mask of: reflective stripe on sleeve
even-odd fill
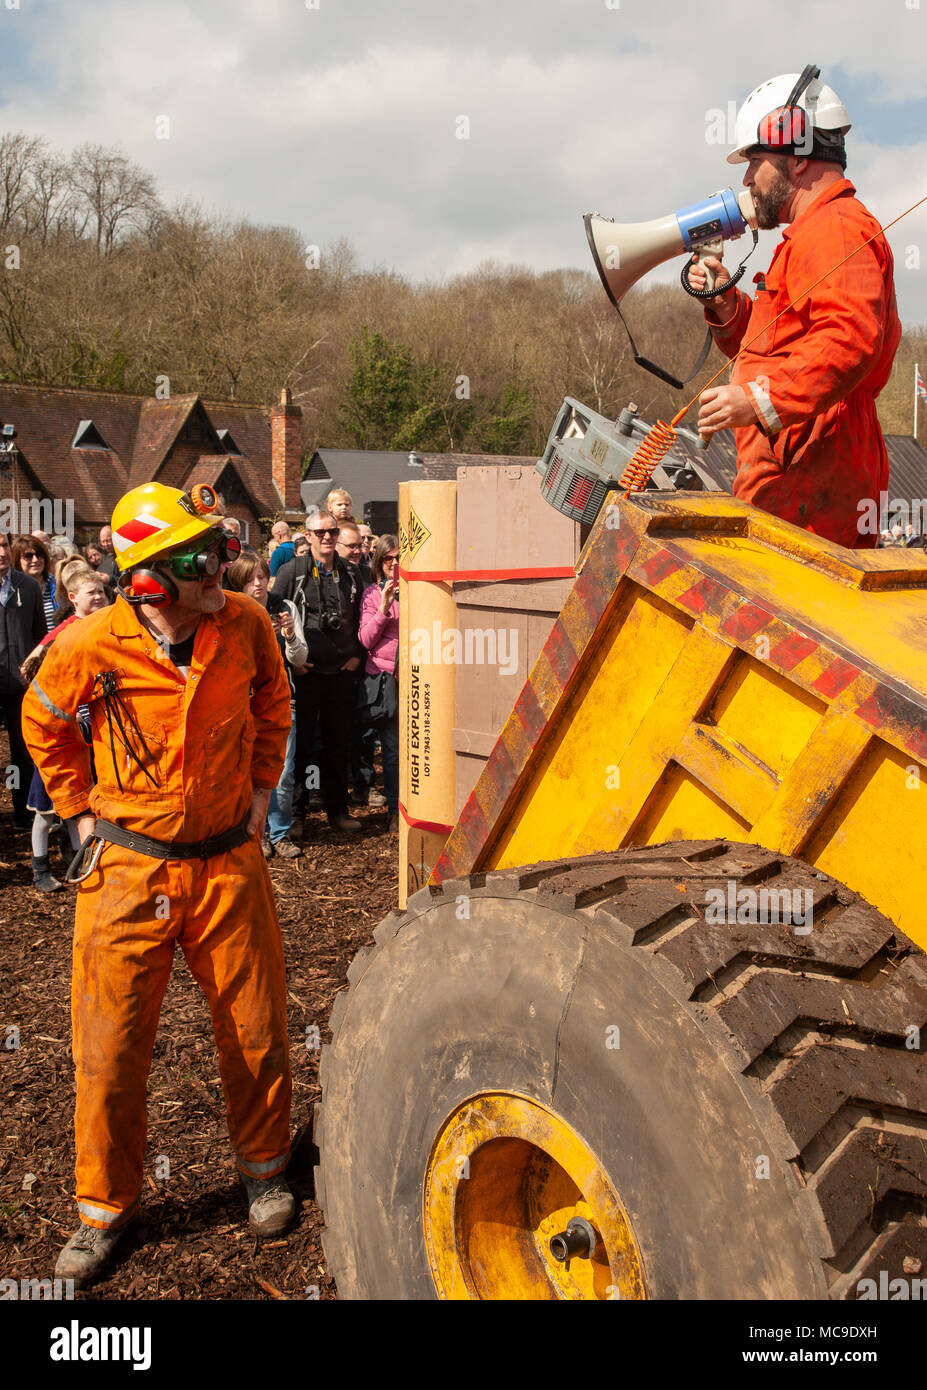
[[[770,433],[777,433],[783,428],[781,420],[778,415],[767,391],[756,381],[749,381],[746,388],[751,392],[757,409],[763,421]]]
[[[36,677],[32,682],[31,686],[40,701],[46,709],[59,719],[69,722],[75,722],[75,716],[67,714],[54,704],[54,703],[41,687]]]

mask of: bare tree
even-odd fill
[[[99,145],[84,144],[73,153],[69,168],[70,182],[75,193],[84,206],[85,216],[81,232],[89,225],[95,237],[97,252],[110,253],[124,223],[138,227],[159,207],[153,178],[119,152]]]
[[[30,173],[30,186],[28,196],[23,205],[23,218],[26,234],[33,236],[44,246],[63,231],[72,229],[73,195],[67,163],[58,154],[42,152],[34,161]]]
[[[45,142],[37,137],[30,137],[20,132],[0,136],[0,228],[6,229],[9,225],[19,218],[30,195],[30,175],[45,149]]]

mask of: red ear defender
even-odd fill
[[[803,108],[795,106],[787,106],[770,113],[760,121],[757,132],[759,144],[765,147],[774,148],[796,145],[804,145],[806,136],[806,114]]]
[[[812,133],[805,109],[797,105],[801,96],[820,75],[820,68],[810,63],[803,70],[787,98],[784,105],[771,112],[760,121],[757,128],[757,140],[759,145],[773,149],[798,146],[802,154],[810,154],[813,141],[808,138]]]
[[[145,604],[160,606],[176,601],[178,594],[176,587],[168,575],[144,568],[139,568],[122,577],[120,581],[120,591],[129,603],[136,605]]]

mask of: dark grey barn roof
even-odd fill
[[[355,507],[355,514],[361,516],[366,502],[381,501],[398,502],[398,483],[410,480],[455,480],[459,466],[503,466],[509,464],[534,465],[536,457],[497,456],[481,454],[418,454],[422,467],[410,467],[409,452],[317,449],[311,459],[304,475],[301,491],[304,504],[321,501],[332,487],[343,487],[349,492]]]
[[[917,499],[927,500],[927,451],[910,436],[886,435],[885,440],[890,463],[889,500],[900,499],[910,503]],[[717,481],[719,489],[731,492],[736,472],[736,451],[733,433],[728,431],[714,437],[706,451],[699,451],[682,435],[670,452],[670,456],[696,455]]]
[[[537,460],[532,456],[500,456],[481,454],[421,454],[423,468],[410,468],[408,452],[321,449],[313,455],[303,481],[303,501],[320,501],[331,486],[343,486],[351,495],[358,515],[362,514],[365,501],[397,501],[399,482],[415,478],[431,480],[455,479],[460,466],[532,466]],[[889,499],[901,499],[910,503],[917,499],[927,500],[927,451],[910,436],[885,435],[890,464]],[[679,463],[694,455],[714,478],[719,490],[731,493],[736,472],[736,450],[733,433],[727,431],[714,437],[706,451],[697,450],[693,440],[680,433],[668,456]]]
[[[890,464],[889,501],[899,498],[909,503],[916,500],[927,500],[927,451],[913,437],[904,435],[885,435]]]

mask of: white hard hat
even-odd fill
[[[807,157],[831,159],[845,165],[843,154],[843,136],[851,127],[850,118],[840,99],[831,87],[814,78],[791,103],[803,110],[810,119],[810,132],[814,147],[809,143]],[[792,72],[775,77],[759,85],[744,102],[737,115],[735,126],[735,148],[727,157],[727,163],[748,162],[747,150],[768,143],[759,138],[759,127],[764,118],[788,105],[793,92],[802,75]],[[791,152],[791,147],[787,144],[783,152]]]

